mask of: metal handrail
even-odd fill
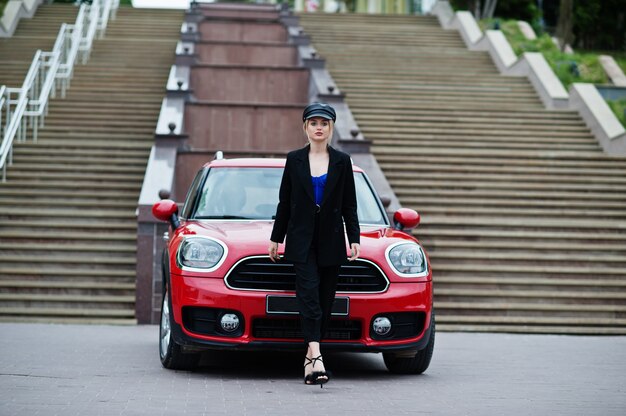
[[[81,42],[79,48],[82,55],[82,63],[85,64],[89,58],[91,50],[94,37],[95,37],[97,28],[100,11],[100,3],[98,0],[94,0],[90,7],[89,12],[87,16],[88,24],[83,29],[87,31],[81,38]]]
[[[28,108],[23,114],[31,117],[30,122],[30,126],[33,130],[33,142],[37,141],[38,128],[44,126],[44,116],[47,115],[47,111],[50,93],[55,85],[57,72],[59,65],[59,59],[60,51],[51,52],[42,52],[41,57],[39,75],[46,73],[45,77],[39,76],[37,80],[37,90],[31,89],[31,94],[28,104]],[[38,94],[33,97],[32,91]]]
[[[2,114],[2,110],[7,100],[5,96],[6,90],[6,86],[2,85],[0,85],[0,137],[3,137],[3,130],[2,125],[3,127]]]
[[[7,166],[12,164],[13,148],[14,141],[22,142],[26,141],[27,124],[24,116],[30,117],[30,126],[33,130],[33,141],[37,141],[38,128],[43,126],[44,118],[47,114],[49,98],[55,95],[57,86],[57,79],[60,80],[63,98],[73,73],[74,65],[79,52],[83,53],[81,62],[85,63],[89,57],[94,37],[99,28],[99,37],[103,36],[110,16],[114,19],[120,0],[94,0],[91,6],[82,5],[74,25],[62,24],[52,51],[44,52],[37,50],[21,88],[10,88],[0,85],[0,135],[2,139],[0,146],[0,168],[2,172],[2,182],[6,181]],[[3,111],[5,122],[4,130],[2,127]],[[13,98],[13,94],[19,94],[17,99]]]
[[[113,20],[116,20],[117,15],[117,11],[118,9],[120,4],[120,0],[112,0],[111,13],[110,17],[112,21]]]
[[[3,143],[0,146],[0,167],[2,170],[2,182],[6,182],[6,174],[7,164],[12,164],[12,148],[13,142],[16,136],[20,139],[24,135],[25,127],[22,117],[27,105],[28,99],[27,92],[22,89],[14,89],[8,88],[9,95],[8,104],[11,105],[10,93],[15,92],[15,90],[20,91],[19,97],[9,122],[4,133]]]
[[[103,7],[101,8],[99,17],[98,18],[98,38],[101,39],[103,38],[107,27],[108,21],[111,11],[112,2],[110,1],[104,1]]]
[[[73,71],[81,40],[86,13],[87,5],[83,4],[80,8],[74,25],[63,24],[53,50],[59,50],[61,55],[60,58],[59,68],[57,72],[57,77],[60,81],[61,97],[65,98],[67,89],[69,88],[71,78],[73,77]]]
[[[41,50],[37,50],[21,88],[6,88],[6,118],[7,122],[2,141],[0,145],[0,167],[2,170],[2,181],[6,182],[6,172],[7,164],[12,164],[12,153],[13,143],[16,137],[18,142],[25,141],[26,137],[25,133],[26,131],[25,121],[23,117],[29,99],[28,95],[35,83],[40,67]],[[14,93],[19,93],[17,101],[10,96]],[[12,111],[11,105],[16,104]]]

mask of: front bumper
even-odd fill
[[[302,348],[302,339],[263,338],[254,336],[253,323],[257,319],[281,319],[280,314],[267,315],[266,310],[266,295],[293,295],[293,292],[274,292],[235,290],[227,288],[222,279],[189,277],[178,275],[171,275],[170,287],[174,320],[172,331],[175,342],[188,352],[212,349],[249,350],[281,350]],[[359,352],[381,352],[411,349],[420,350],[425,348],[430,336],[430,325],[432,310],[432,282],[391,283],[387,291],[373,294],[357,293],[338,293],[337,296],[349,296],[349,316],[335,319],[356,322],[360,325],[360,335],[358,339],[344,340],[322,340],[324,349]],[[193,332],[183,324],[183,311],[185,307],[213,308],[237,312],[243,319],[243,328],[237,336],[219,335],[210,335]],[[382,314],[407,313],[420,313],[424,322],[416,336],[399,339],[375,339],[370,329],[374,318]]]

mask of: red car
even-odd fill
[[[303,342],[295,298],[295,277],[293,265],[283,260],[276,263],[270,261],[267,250],[285,161],[281,159],[219,159],[206,164],[198,173],[192,183],[180,215],[175,201],[163,200],[154,204],[152,211],[156,218],[172,223],[168,243],[163,255],[163,296],[160,330],[160,358],[164,367],[172,369],[190,369],[196,365],[202,351],[217,349],[258,350],[303,349]],[[396,373],[422,373],[428,368],[434,348],[435,330],[431,268],[427,255],[417,240],[405,231],[417,226],[420,217],[414,210],[400,209],[394,215],[394,226],[390,225],[383,206],[367,176],[360,168],[354,166],[359,221],[361,228],[361,258],[341,266],[336,297],[328,330],[322,342],[324,350],[339,350],[361,352],[382,352],[387,369]]]

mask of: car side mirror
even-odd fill
[[[395,229],[407,231],[412,229],[416,227],[420,222],[420,215],[414,210],[406,208],[400,208],[394,213],[393,220]]]
[[[171,225],[173,230],[177,229],[180,225],[180,222],[178,218],[178,207],[176,203],[172,200],[168,199],[164,199],[155,203],[152,207],[152,213],[154,217],[162,221],[168,221]]]

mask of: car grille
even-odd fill
[[[255,338],[266,338],[275,339],[279,338],[286,339],[302,339],[303,335],[301,329],[300,319],[288,318],[258,318],[253,320],[252,325],[252,333]],[[323,338],[326,340],[357,340],[361,338],[361,325],[359,321],[351,320],[336,320],[330,319],[327,331]]]
[[[282,261],[275,263],[271,262],[268,257],[246,258],[237,264],[229,273],[226,278],[226,282],[229,288],[247,290],[260,290],[295,291],[295,271],[292,263]],[[341,266],[338,278],[337,292],[365,292],[374,293],[386,291],[388,285],[388,281],[381,271],[373,264],[367,261],[358,260]]]

